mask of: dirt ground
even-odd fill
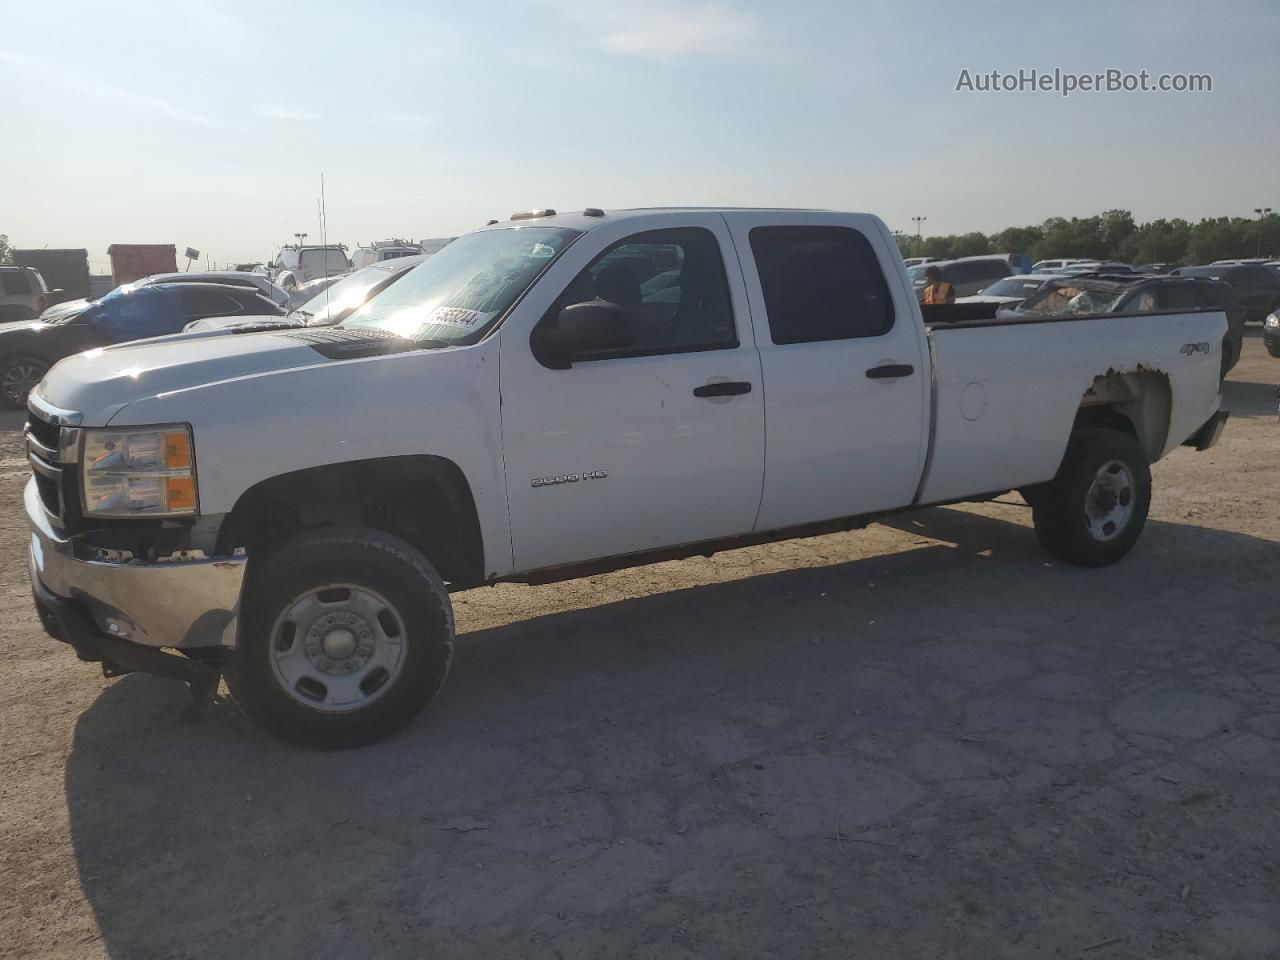
[[[436,704],[402,736],[373,748],[337,754],[306,753],[269,741],[224,703],[201,726],[181,723],[182,688],[140,675],[109,681],[41,633],[29,601],[19,493],[27,475],[14,414],[0,424],[0,601],[6,614],[8,667],[0,676],[0,956],[99,958],[599,958],[603,957],[1114,958],[1280,957],[1280,435],[1274,393],[1280,362],[1266,356],[1254,327],[1225,394],[1234,414],[1221,445],[1204,455],[1180,449],[1156,467],[1152,520],[1134,553],[1119,566],[1094,572],[1055,565],[1037,548],[1021,501],[931,510],[859,531],[544,587],[505,586],[455,595],[460,637],[452,674]]]

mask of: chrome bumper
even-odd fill
[[[29,480],[24,491],[24,504],[31,531],[29,567],[33,585],[39,584],[52,595],[80,603],[103,633],[145,646],[184,648],[235,645],[240,595],[246,558],[186,559],[116,563],[78,557],[75,541],[61,538],[51,525],[33,480]]]

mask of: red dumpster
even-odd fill
[[[111,261],[113,282],[117,285],[131,282],[152,274],[177,272],[176,247],[172,244],[112,244],[107,251]]]

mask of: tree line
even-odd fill
[[[1053,217],[1036,226],[1010,227],[990,235],[979,232],[918,238],[909,234],[895,233],[903,257],[925,256],[947,258],[997,253],[1026,253],[1034,261],[1052,258],[1081,258],[1107,260],[1138,264],[1162,262],[1184,265],[1209,263],[1215,260],[1274,255],[1280,248],[1280,215],[1274,213],[1264,218],[1223,217],[1203,219],[1194,223],[1178,218],[1136,223],[1128,210],[1109,210],[1099,215],[1082,218]]]

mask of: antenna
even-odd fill
[[[326,320],[329,320],[330,304],[330,290],[331,284],[328,283],[329,266],[328,262],[327,225],[325,190],[325,174],[320,172],[320,188],[319,211],[321,234],[321,243],[323,248],[324,266],[324,275],[326,283],[325,292],[325,310]]]

